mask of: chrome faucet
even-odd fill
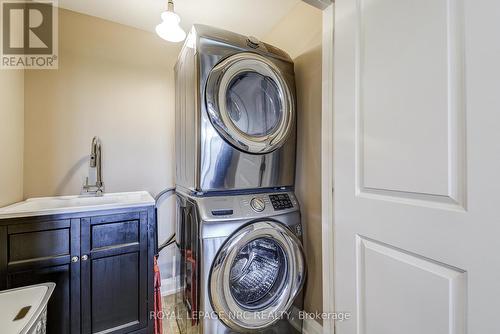
[[[102,180],[102,169],[101,148],[101,144],[100,140],[97,136],[92,139],[90,162],[90,168],[96,168],[96,182],[93,186],[88,184],[89,179],[87,176],[86,181],[83,187],[83,194],[91,194],[97,196],[102,196],[104,189],[104,184]]]

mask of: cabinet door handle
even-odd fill
[[[82,261],[87,261],[88,259],[88,255],[82,255],[81,258]]]
[[[79,257],[78,256],[74,256],[71,258],[71,262],[74,263],[78,262],[79,261]]]

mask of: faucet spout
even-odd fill
[[[98,140],[96,144],[96,159],[95,164],[97,177],[96,182],[96,186],[100,188],[102,188],[103,184],[102,177],[102,157],[101,152],[102,152],[100,139]]]

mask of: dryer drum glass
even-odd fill
[[[265,136],[273,133],[283,117],[280,91],[277,85],[271,78],[252,71],[243,71],[232,78],[228,86],[226,97],[226,102],[230,119],[239,130],[248,135],[259,137]]]
[[[230,273],[230,290],[233,297],[241,307],[252,310],[264,308],[272,302],[279,296],[286,280],[287,272],[287,261],[283,249],[276,241],[269,238],[259,238],[250,242],[242,248],[234,260]]]

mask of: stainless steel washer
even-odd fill
[[[188,37],[175,67],[176,77],[176,115],[177,189],[182,188],[186,191],[202,193],[231,190],[289,187],[294,185],[296,139],[296,100],[293,62],[287,54],[272,46],[252,38],[207,26],[195,25]]]
[[[178,271],[181,277],[176,298],[177,319],[181,333],[301,333],[302,323],[298,315],[303,306],[302,290],[306,275],[306,265],[302,245],[302,231],[298,203],[293,193],[289,192],[224,196],[197,197],[178,193],[179,204],[177,234],[179,257]]]

